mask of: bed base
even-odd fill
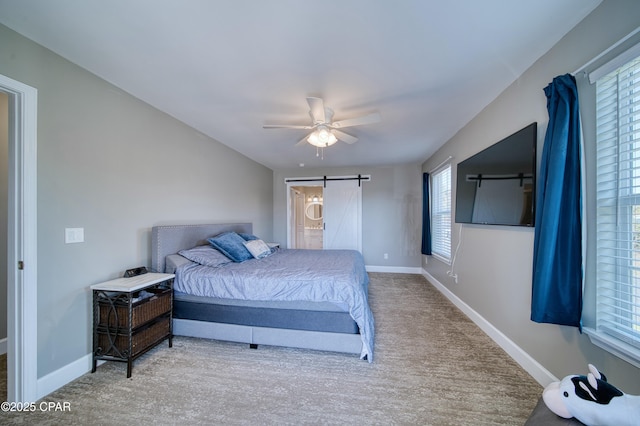
[[[359,334],[359,328],[357,324],[351,317],[347,311],[336,311],[301,309],[292,306],[288,308],[280,307],[224,305],[220,303],[209,303],[194,301],[186,301],[175,296],[173,303],[173,318],[218,323],[223,323],[267,328],[300,330],[350,334]]]
[[[362,350],[362,342],[360,334],[351,334],[271,328],[207,322],[194,320],[173,319],[173,336],[184,336],[245,343],[256,346],[260,344],[274,346],[280,346],[345,353],[360,354]]]

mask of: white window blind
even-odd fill
[[[431,219],[432,249],[432,253],[446,261],[450,260],[451,254],[451,165],[447,164],[434,172],[431,179],[432,189],[432,194],[431,209],[432,215]]]
[[[603,335],[626,355],[640,362],[640,56],[597,79],[596,87],[597,155],[597,276],[596,332]]]

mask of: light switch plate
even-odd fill
[[[65,242],[66,244],[73,243],[80,243],[84,242],[84,228],[65,228]]]

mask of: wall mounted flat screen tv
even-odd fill
[[[473,156],[459,163],[457,167],[455,218],[456,223],[466,223],[533,227],[535,215],[536,148],[537,142],[537,123],[533,123]]]

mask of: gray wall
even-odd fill
[[[140,265],[150,266],[150,227],[159,224],[224,222],[246,221],[254,223],[254,232],[268,240],[272,239],[273,214],[272,171],[166,115],[5,27],[0,26],[0,74],[38,88],[38,377],[43,376],[91,353],[91,300],[90,285],[121,276],[125,269]],[[85,243],[64,244],[65,227],[84,227]]]
[[[371,175],[371,181],[362,183],[362,233],[363,237],[362,252],[367,266],[419,268],[421,260],[420,248],[421,240],[421,193],[422,181],[420,167],[418,163],[392,166],[338,168],[301,168],[275,170],[273,183],[274,233],[275,241],[285,244],[287,240],[287,198],[285,178],[319,176]],[[383,257],[385,252],[390,256],[386,261]]]
[[[585,374],[587,362],[592,363],[606,373],[610,381],[628,393],[640,394],[640,370],[590,343],[589,338],[572,327],[533,323],[530,319],[533,230],[508,227],[453,224],[452,247],[456,248],[461,234],[462,240],[454,270],[459,276],[457,284],[445,273],[451,267],[429,256],[425,269],[439,281],[557,377],[578,373]],[[640,3],[635,0],[606,0],[506,90],[423,164],[423,170],[428,170],[449,156],[453,156],[454,171],[457,163],[480,151],[533,121],[539,122],[538,152],[540,156],[548,119],[543,89],[555,76],[573,72],[636,28],[640,20]],[[587,286],[593,285],[592,267],[587,264]],[[595,215],[590,215],[587,222],[591,235]],[[583,115],[586,130],[593,127]],[[587,241],[590,251],[594,239]],[[455,194],[455,172],[453,186]]]
[[[4,93],[0,93],[0,340],[7,337],[7,238],[8,229],[6,225],[8,221],[8,115],[8,96]]]

